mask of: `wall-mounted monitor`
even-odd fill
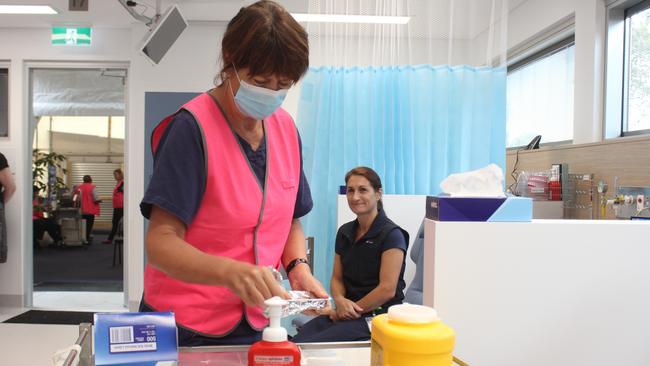
[[[150,32],[146,36],[140,51],[154,64],[158,64],[180,35],[188,25],[186,21],[181,14],[177,5],[173,5],[166,11],[152,27]]]

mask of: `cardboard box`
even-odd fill
[[[495,222],[528,222],[532,220],[532,199],[525,197],[460,197],[438,196],[428,196],[426,200],[426,218],[439,221],[472,221]]]
[[[118,365],[141,366],[152,366],[171,365],[178,361],[177,340],[177,331],[174,314],[170,312],[147,312],[143,313],[97,313],[94,317],[95,365],[99,366]]]

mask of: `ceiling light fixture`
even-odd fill
[[[317,14],[295,13],[290,14],[299,22],[318,22],[341,23],[363,23],[386,24],[406,24],[410,21],[411,17],[405,16],[381,16],[359,15],[328,14]]]
[[[58,12],[51,7],[46,5],[0,5],[0,14],[58,14]]]

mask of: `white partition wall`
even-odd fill
[[[415,274],[415,263],[409,258],[411,247],[421,223],[425,216],[426,196],[422,195],[390,195],[384,194],[382,198],[385,212],[390,219],[409,233],[409,246],[407,254],[404,278],[407,289]],[[345,195],[339,195],[337,203],[337,228],[347,222],[354,220],[356,216],[349,208]]]
[[[536,220],[529,223],[439,222],[425,220],[425,244],[424,303],[437,309],[440,317],[457,332],[455,354],[471,365],[490,366],[550,366],[569,365],[600,366],[623,365],[650,365],[650,224],[645,222],[621,221]]]

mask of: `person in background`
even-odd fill
[[[118,168],[114,170],[113,174],[116,181],[116,185],[114,188],[112,198],[113,211],[112,220],[112,226],[111,231],[107,239],[102,242],[104,244],[110,244],[114,238],[118,228],[119,222],[122,219],[124,211],[123,207],[124,197],[124,178],[122,170]]]
[[[33,208],[33,241],[34,249],[39,249],[38,241],[42,240],[44,234],[46,231],[55,242],[50,246],[54,247],[62,245],[62,238],[60,226],[56,222],[55,220],[50,217],[45,217],[45,212],[46,210],[43,204],[42,199],[39,195],[40,190],[37,186],[33,186],[33,202],[32,200]]]
[[[259,1],[240,10],[227,26],[221,44],[222,67],[216,87],[186,103],[177,113],[164,119],[153,131],[154,171],[141,206],[142,215],[150,220],[146,236],[147,261],[144,279],[144,294],[139,311],[175,311],[180,346],[250,344],[261,339],[261,330],[269,323],[263,312],[264,300],[274,296],[289,297],[274,275],[272,270],[284,266],[293,289],[309,291],[321,299],[328,296],[321,284],[312,275],[306,259],[305,236],[299,219],[313,207],[310,190],[302,168],[301,143],[297,129],[290,115],[280,107],[287,92],[307,71],[309,58],[307,33],[284,8],[272,1]]]
[[[76,188],[75,193],[80,195],[82,218],[86,220],[86,235],[87,245],[92,245],[92,238],[91,234],[94,223],[95,216],[100,214],[100,208],[99,204],[101,201],[98,197],[96,190],[96,186],[92,183],[92,177],[89,175],[83,175],[83,183]]]
[[[357,216],[355,220],[342,225],[337,232],[335,244],[335,257],[330,289],[336,308],[331,310],[328,315],[322,315],[306,323],[292,339],[295,343],[316,342],[362,341],[371,339],[368,324],[368,318],[387,311],[389,306],[402,303],[405,284],[404,280],[405,260],[409,237],[408,233],[389,219],[383,209],[381,180],[375,171],[367,167],[358,167],[349,171],[345,176],[347,201],[350,208]]]
[[[9,202],[16,190],[16,188],[12,174],[6,157],[0,152],[0,188],[2,195],[0,198],[0,263],[5,263],[7,260],[8,249],[6,228],[5,211],[5,205]]]
[[[410,257],[416,265],[416,271],[410,285],[405,293],[405,301],[411,304],[423,305],[423,288],[424,266],[424,219],[419,228],[411,248]]]

